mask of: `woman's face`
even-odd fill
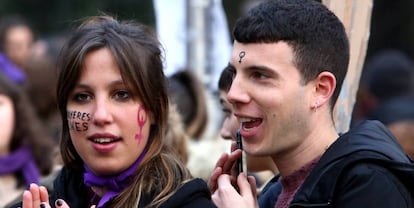
[[[110,50],[106,48],[103,48],[98,50],[90,52],[85,58],[80,78],[78,82],[69,96],[67,106],[67,116],[72,143],[80,156],[89,168],[97,175],[111,175],[116,174],[126,169],[136,161],[146,145],[148,141],[150,126],[152,122],[150,112],[146,110],[139,96],[127,89],[125,84],[121,77],[119,68]]]
[[[0,135],[0,155],[7,155],[9,152],[10,145],[15,126],[15,118],[13,102],[12,102],[11,98],[3,94],[0,94],[0,128],[1,126]]]

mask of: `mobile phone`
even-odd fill
[[[240,131],[238,128],[236,135],[236,145],[237,149],[239,149],[243,150],[242,143],[242,138],[240,132]],[[237,165],[236,163],[237,169],[237,177],[242,171],[243,173],[243,154],[241,157],[237,159]]]

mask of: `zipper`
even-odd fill
[[[332,202],[329,200],[328,202],[322,203],[315,203],[311,204],[307,203],[294,203],[289,205],[289,208],[302,207],[330,207],[332,206]]]

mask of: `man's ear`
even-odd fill
[[[314,107],[318,108],[326,103],[330,104],[329,103],[329,102],[333,94],[336,87],[336,78],[331,72],[325,71],[319,74],[314,80],[315,94],[314,99]]]

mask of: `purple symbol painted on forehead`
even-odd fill
[[[135,138],[137,138],[135,139],[139,141],[141,140],[143,136],[142,135],[142,131],[145,124],[147,120],[147,115],[145,110],[146,109],[141,106],[140,105],[138,110],[137,117],[137,121],[139,128],[140,126],[139,134],[136,134]]]
[[[241,63],[243,58],[245,57],[246,53],[245,51],[241,51],[239,54],[239,59],[240,57],[239,62],[240,63]]]

